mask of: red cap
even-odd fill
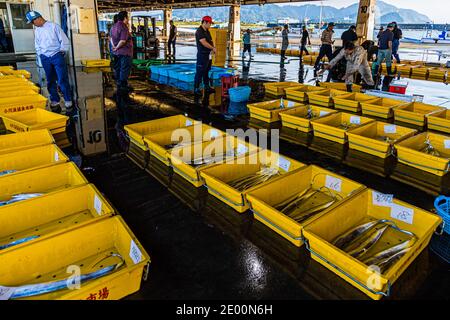
[[[202,19],[202,21],[208,22],[212,24],[213,22],[212,17],[210,16],[204,16]]]

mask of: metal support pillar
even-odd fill
[[[360,44],[367,40],[373,40],[373,36],[375,24],[375,10],[376,0],[360,0],[359,5],[357,21],[357,33]]]
[[[163,29],[163,35],[166,39],[167,38],[169,37],[170,29],[170,22],[172,19],[173,12],[172,9],[166,9],[164,10]]]
[[[241,34],[240,15],[241,10],[240,5],[231,5],[229,12],[229,25],[228,29],[229,35],[229,51],[228,55],[231,59],[231,57],[235,57],[240,55]]]

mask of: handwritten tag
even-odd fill
[[[327,115],[330,113],[326,111],[320,111],[319,115],[320,117],[323,116]]]
[[[94,207],[98,214],[99,215],[101,215],[102,209],[102,202],[98,196],[96,194],[94,197]]]
[[[342,186],[342,180],[338,178],[337,178],[327,175],[326,178],[325,186],[330,189],[339,192],[341,192]]]
[[[350,118],[350,122],[351,124],[355,124],[357,125],[361,124],[361,120],[359,116],[351,116]]]
[[[391,204],[391,217],[400,221],[402,221],[406,223],[411,224],[413,223],[414,211],[412,208],[408,208],[400,205],[395,204]]]
[[[193,125],[192,121],[190,120],[186,120],[185,125],[187,127]]]
[[[56,162],[60,161],[59,154],[56,150],[54,156],[54,161]]]
[[[248,147],[243,144],[239,143],[237,147],[237,155],[242,155],[247,153],[248,151]]]
[[[135,242],[132,239],[131,241],[130,247],[130,251],[129,255],[132,260],[135,263],[133,264],[138,264],[142,259],[142,254],[140,250],[137,246]]]
[[[287,108],[290,108],[294,106],[295,104],[295,102],[291,101],[287,101]]]
[[[218,130],[210,130],[210,137],[212,138],[210,139],[219,137],[219,134]]]
[[[385,194],[374,191],[372,193],[373,203],[374,205],[381,206],[386,206],[390,207],[393,202],[393,195],[391,194]]]
[[[450,149],[450,140],[444,140],[444,145],[445,149]]]
[[[291,164],[291,162],[285,158],[281,156],[279,156],[278,159],[278,167],[279,167],[287,172],[288,172]]]
[[[395,125],[384,125],[384,132],[387,133],[395,134],[397,131],[397,126]]]
[[[0,286],[0,300],[7,300],[14,294],[15,288],[13,287],[6,287]]]

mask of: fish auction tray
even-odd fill
[[[225,136],[211,141],[196,143],[189,146],[177,148],[173,150],[170,155],[170,161],[175,173],[177,173],[196,187],[203,186],[204,182],[200,175],[201,171],[225,162],[235,162],[237,158],[257,152],[262,148],[255,145],[250,144],[242,140],[232,136]],[[196,167],[187,162],[203,157],[204,155],[219,156],[221,157],[215,161],[208,164],[201,165]],[[228,156],[223,157],[219,155],[228,154]]]
[[[349,148],[353,149],[382,158],[386,158],[394,153],[394,144],[412,136],[418,132],[416,130],[387,123],[376,121],[352,130],[347,133],[349,144]],[[381,137],[388,137],[393,140],[388,142],[377,139]]]
[[[265,101],[246,105],[250,113],[250,117],[264,122],[271,123],[276,122],[281,120],[279,114],[281,112],[290,109],[294,109],[298,107],[304,106],[304,105],[293,101],[285,100],[279,99],[281,100],[277,100]],[[283,107],[280,106],[283,105]]]
[[[347,132],[351,132],[353,129],[374,121],[373,119],[368,118],[341,112],[338,112],[325,117],[320,118],[312,121],[311,122],[315,136],[333,141],[344,145],[347,141]],[[339,128],[343,124],[353,125],[349,129]]]
[[[124,126],[124,129],[129,137],[132,143],[133,143],[144,151],[148,151],[148,149],[145,145],[144,140],[144,136],[161,131],[173,130],[179,128],[187,127],[193,125],[195,121],[194,119],[187,117],[183,115],[175,115],[177,116],[172,116],[149,121],[141,122]]]
[[[3,171],[13,171],[10,173],[22,172],[36,169],[60,163],[69,161],[69,158],[54,144],[50,144],[48,145],[26,149],[15,152],[0,155],[0,176],[6,173]]]
[[[36,130],[36,131],[20,133],[10,134],[4,135],[0,135],[0,155],[17,151],[29,148],[32,148],[45,145],[52,144],[55,142],[53,137],[48,130]]]
[[[445,134],[450,134],[450,110],[446,109],[446,110],[439,111],[428,116],[427,118],[427,122],[428,122],[427,126],[429,130],[433,130],[441,132]]]
[[[255,219],[259,221],[298,247],[302,246],[303,242],[301,236],[301,231],[303,227],[321,216],[338,205],[341,200],[313,216],[300,223],[275,208],[280,203],[306,190],[311,187],[315,190],[325,187],[337,197],[344,199],[353,195],[366,187],[363,185],[314,165],[311,165],[294,172],[286,174],[278,179],[268,183],[248,193],[246,196]],[[321,201],[317,196],[313,200]]]
[[[0,98],[0,116],[9,116],[12,114],[38,109],[45,109],[47,103],[47,99],[41,95],[37,94],[38,95],[21,96],[2,98]]]
[[[16,92],[20,93],[22,91],[32,91],[39,94],[40,88],[33,83],[31,82],[23,82],[25,83],[14,85],[4,84],[0,83],[0,96],[2,96],[7,93],[12,92]]]
[[[80,284],[79,289],[67,288],[57,291],[24,298],[23,299],[56,300],[114,300],[123,298],[139,290],[145,269],[150,262],[149,256],[120,216],[114,216],[41,240],[37,240],[31,245],[12,250],[2,255],[3,262],[0,268],[0,286],[19,287],[23,285],[36,284],[67,279],[79,271],[81,275],[90,273],[123,263],[121,267],[96,279],[92,279]]]
[[[54,134],[65,132],[67,123],[69,118],[68,116],[62,115],[55,113],[42,109],[34,109],[16,113],[9,113],[2,116],[3,121],[6,129],[15,132],[24,132],[42,129],[49,129],[53,135]]]
[[[307,103],[308,101],[308,94],[311,93],[318,92],[326,90],[325,88],[314,86],[308,85],[298,86],[300,87],[286,88],[285,90],[286,94],[286,98],[289,100],[301,103]]]
[[[57,233],[62,233],[74,228],[83,226],[110,215],[114,214],[114,210],[103,197],[93,184],[66,189],[36,198],[29,201],[18,202],[5,207],[0,207],[0,224],[2,227],[0,230],[0,255],[8,251],[31,244],[37,239],[41,240]]]
[[[207,125],[198,123],[188,127],[159,132],[144,136],[144,144],[148,147],[150,154],[165,164],[170,166],[170,153],[173,147],[168,148],[165,146],[180,142],[184,146],[203,141],[210,141],[216,138],[224,136],[225,132]]]
[[[295,171],[305,166],[305,164],[268,150],[261,151],[247,156],[240,159],[235,163],[225,163],[206,169],[201,172],[201,176],[204,180],[209,193],[234,209],[241,214],[249,208],[246,198],[246,194],[257,188],[283,176],[284,174]],[[267,181],[251,187],[242,191],[236,189],[228,184],[230,181],[254,174],[264,167],[269,167],[278,171],[279,175],[273,177]]]
[[[335,109],[353,112],[356,113],[360,113],[362,110],[361,103],[364,102],[369,103],[377,99],[372,96],[360,93],[348,93],[340,95],[334,97],[334,105]]]
[[[282,122],[282,126],[297,130],[303,132],[312,132],[312,127],[310,121],[337,112],[337,111],[332,109],[316,106],[301,106],[294,109],[283,111],[279,114]],[[309,108],[314,116],[310,119],[307,118]]]
[[[377,300],[390,295],[390,288],[400,276],[428,244],[434,231],[442,221],[440,217],[401,201],[394,199],[390,200],[386,197],[381,197],[373,190],[367,189],[344,201],[338,206],[307,225],[302,232],[307,247],[311,252],[311,257],[362,291],[370,297]],[[379,220],[386,219],[394,222],[401,229],[412,233],[418,238],[409,251],[389,268],[386,272],[378,277],[376,273],[370,271],[369,267],[332,244],[334,240],[348,230],[371,220]],[[386,233],[374,247],[373,250],[389,247],[391,242],[407,241],[390,227]]]
[[[439,111],[447,110],[445,108],[418,102],[413,102],[394,108],[394,115],[395,121],[405,122],[416,126],[425,128],[427,124],[427,117]]]
[[[344,82],[320,82],[319,85],[320,87],[329,89],[333,89],[343,91],[345,92],[347,90],[346,85]],[[359,85],[353,84],[352,87],[352,91],[355,92],[361,92],[361,86]]]
[[[87,184],[88,182],[76,165],[72,162],[68,162],[30,171],[8,175],[0,177],[0,201],[9,201],[13,195],[35,193],[40,193],[45,194],[54,192],[63,189],[81,185]],[[26,202],[30,200],[22,200]]]
[[[263,84],[265,88],[265,93],[272,96],[276,97],[280,97],[285,96],[286,92],[285,93],[285,89],[290,88],[301,87],[304,85],[294,82],[269,82]]]
[[[414,167],[427,172],[440,176],[447,174],[450,170],[450,136],[443,135],[427,132],[425,132],[409,138],[395,145],[397,152],[398,162]],[[429,140],[434,149],[438,151],[442,156],[431,155],[422,151],[426,146],[425,142]]]
[[[373,100],[361,102],[362,114],[367,116],[371,116],[384,119],[389,119],[393,117],[394,113],[393,109],[398,106],[405,104],[405,102],[388,98],[377,98]]]
[[[334,89],[324,89],[326,90],[315,92],[311,92],[313,93],[308,94],[310,104],[315,105],[331,108],[335,107],[334,106],[334,102],[333,98],[336,96],[345,94],[347,92]]]
[[[23,97],[26,96],[33,96],[40,95],[30,87],[31,88],[22,88],[21,90],[1,91],[0,92],[0,97],[3,98]]]

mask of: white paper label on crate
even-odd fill
[[[320,111],[319,115],[320,117],[323,116],[327,115],[330,113],[326,111]]]
[[[400,205],[395,204],[391,204],[391,217],[409,224],[413,224],[414,211],[412,208],[408,208]]]
[[[444,145],[445,149],[450,149],[450,140],[444,140]]]
[[[351,116],[350,118],[350,122],[351,124],[355,124],[357,125],[361,124],[361,120],[359,116]]]
[[[186,120],[185,126],[187,127],[193,125],[192,121],[190,120]]]
[[[327,175],[326,178],[325,186],[330,189],[339,192],[341,192],[342,184],[342,180],[338,178],[336,178],[332,176]]]
[[[294,106],[295,104],[295,102],[293,101],[287,101],[287,108],[290,108]]]
[[[129,255],[132,260],[135,263],[133,264],[138,264],[142,259],[142,254],[140,250],[137,246],[135,242],[132,239],[131,241],[130,247],[130,251]]]
[[[102,202],[98,196],[96,194],[94,197],[94,207],[98,214],[99,215],[101,215],[102,209]]]
[[[391,133],[395,134],[397,132],[396,128],[397,129],[396,125],[384,125],[384,132],[387,133]]]
[[[291,164],[291,162],[285,158],[281,156],[279,156],[278,159],[278,165],[279,167],[287,172],[288,172]]]
[[[375,191],[373,191],[372,194],[373,201],[373,205],[381,206],[385,206],[390,207],[393,202],[393,195],[391,194],[385,194]]]
[[[219,133],[218,130],[212,129],[214,130],[210,130],[210,136],[211,138],[215,138],[219,137]]]
[[[237,153],[238,157],[240,155],[246,154],[248,151],[248,147],[243,144],[239,143],[237,147]]]
[[[0,300],[9,300],[9,298],[13,295],[16,288],[14,287],[6,287],[0,286]]]
[[[59,154],[56,150],[54,156],[54,161],[57,162],[60,160],[59,155]]]

